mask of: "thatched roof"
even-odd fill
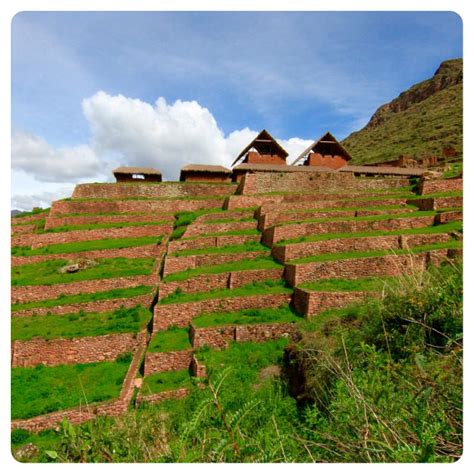
[[[338,172],[346,172],[361,173],[377,175],[383,175],[406,176],[421,176],[426,173],[427,169],[417,168],[406,168],[402,167],[382,166],[368,166],[346,165],[338,170]]]
[[[249,151],[254,148],[261,154],[275,154],[285,159],[288,155],[288,153],[264,128],[257,136],[252,142],[243,149],[234,161],[231,166],[233,166]]]
[[[219,173],[223,173],[230,174],[231,170],[222,166],[218,165],[207,165],[193,164],[190,164],[186,165],[181,168],[181,172],[185,171],[198,172]]]
[[[161,172],[158,170],[153,168],[137,167],[128,167],[122,166],[113,170],[113,174],[131,174],[154,175],[160,175],[161,177]]]
[[[300,154],[297,159],[291,164],[294,165],[301,160],[307,157],[310,152],[320,153],[323,155],[328,154],[341,156],[348,161],[352,159],[351,155],[347,151],[337,140],[330,132],[326,132],[322,137],[315,141]]]
[[[328,167],[320,166],[298,166],[280,165],[268,164],[254,163],[256,164],[248,163],[243,163],[236,166],[232,170],[239,171],[259,171],[282,172],[330,172],[332,173],[337,171]]]

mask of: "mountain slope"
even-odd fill
[[[463,66],[462,59],[443,61],[432,78],[415,85],[390,102],[379,107],[366,126],[362,129],[349,135],[342,143],[353,156],[353,163],[369,163],[392,160],[404,155],[419,157],[424,154],[434,154],[442,157],[443,148],[452,147],[462,155],[462,110]]]

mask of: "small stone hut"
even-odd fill
[[[180,181],[191,182],[213,182],[224,183],[231,181],[232,170],[219,165],[208,165],[190,164],[181,168],[180,177]]]
[[[113,172],[117,182],[162,182],[162,175],[160,171],[156,169],[152,168],[136,167],[126,167],[122,166],[115,169]]]
[[[266,130],[262,130],[252,142],[244,148],[231,165],[233,167],[238,163],[274,165],[281,166],[286,166],[286,160],[288,153]]]
[[[296,160],[291,164],[294,165],[303,160],[303,165],[308,166],[324,166],[336,170],[346,166],[352,157],[330,132],[327,132],[319,139],[314,142],[300,154]]]

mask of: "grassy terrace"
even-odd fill
[[[99,229],[120,228],[135,227],[157,225],[161,225],[168,224],[171,222],[168,220],[159,220],[161,221],[139,222],[122,222],[102,223],[92,224],[70,225],[66,225],[48,229],[42,233],[52,233],[65,232],[77,230],[90,230]]]
[[[339,233],[317,234],[292,239],[282,240],[278,242],[278,246],[282,246],[284,245],[319,241],[340,238],[350,238],[376,236],[395,235],[429,234],[444,233],[462,230],[463,223],[459,221],[456,221],[445,224],[420,228],[386,231],[370,231],[347,233]]]
[[[141,285],[139,286],[130,288],[116,289],[101,292],[91,293],[82,293],[71,295],[60,295],[58,298],[11,305],[11,312],[38,308],[44,308],[74,304],[92,302],[103,300],[111,299],[130,298],[143,295],[150,294],[153,288],[149,286]]]
[[[53,260],[18,266],[12,268],[12,286],[31,285],[45,285],[74,282],[87,280],[142,275],[149,275],[156,260],[152,258],[139,258],[135,259],[119,258],[113,258],[111,259],[97,259],[97,265],[80,271],[76,273],[69,273],[63,274],[58,271],[68,263],[66,260]]]
[[[373,190],[367,191],[371,194],[384,195],[395,195],[393,196],[404,195],[416,191],[417,184],[406,186],[401,186],[396,188],[388,189],[377,190]],[[259,193],[259,195],[269,196],[276,195],[287,195],[291,196],[296,195],[308,195],[315,194],[336,195],[336,196],[341,194],[341,191],[327,192],[316,191],[312,192],[300,192],[296,191],[292,192],[282,191],[283,192],[273,191],[274,192]],[[347,191],[352,192],[350,189]]]
[[[50,211],[50,208],[37,208],[31,211],[22,212],[11,218],[13,220],[16,218],[27,217],[34,216],[40,214],[45,214]]]
[[[252,217],[244,217],[240,218],[230,218],[214,219],[207,221],[205,221],[206,224],[223,223],[242,222],[249,222],[254,221],[256,220]]]
[[[148,347],[148,352],[163,352],[180,351],[188,349],[191,349],[191,344],[189,338],[189,331],[187,327],[185,328],[171,327],[164,331],[159,331],[152,339]]]
[[[284,280],[265,280],[267,281],[256,282],[240,287],[232,289],[218,289],[200,293],[183,293],[180,289],[159,301],[158,305],[193,302],[206,300],[210,299],[260,295],[267,294],[279,294],[284,293],[291,294],[293,290],[288,286]]]
[[[359,251],[339,253],[315,255],[289,261],[288,264],[297,264],[317,262],[322,262],[338,260],[342,260],[356,258],[371,257],[389,255],[404,255],[439,249],[447,249],[451,248],[458,249],[462,248],[462,242],[453,239],[452,241],[416,247],[410,249],[388,250]]]
[[[170,390],[175,390],[179,388],[190,387],[192,384],[190,375],[188,370],[180,370],[178,371],[170,371],[153,374],[144,378],[142,390],[142,394],[145,395],[162,392]]]
[[[298,286],[301,289],[317,291],[381,291],[384,287],[392,285],[396,279],[393,277],[366,277],[368,278],[363,278],[351,280],[341,279],[325,279],[318,281],[302,284]]]
[[[11,336],[12,340],[28,340],[34,337],[41,337],[45,339],[97,336],[115,333],[138,333],[147,324],[151,317],[150,311],[142,307],[136,307],[128,309],[122,308],[112,312],[102,313],[88,313],[82,312],[65,315],[53,315],[12,318],[11,325]]]
[[[363,221],[368,222],[390,220],[400,219],[412,217],[417,217],[434,216],[438,213],[435,211],[414,211],[410,212],[397,214],[396,215],[392,214],[374,215],[358,217],[335,217],[317,218],[303,219],[297,221],[293,220],[286,222],[280,222],[274,226],[279,227],[293,224],[312,223],[344,222],[349,221]]]
[[[193,319],[193,325],[197,327],[207,327],[227,325],[259,324],[264,323],[294,323],[302,320],[302,316],[298,314],[295,310],[288,305],[284,305],[278,308],[258,309],[251,309],[231,312],[219,313],[205,313]]]
[[[11,372],[11,390],[13,395],[11,401],[11,419],[22,419],[78,406],[84,406],[88,403],[99,402],[117,398],[120,392],[122,383],[128,369],[132,356],[119,357],[116,362],[107,362],[49,367],[45,367],[40,365],[34,368],[13,368]]]
[[[223,200],[229,196],[227,195],[223,195],[221,196],[190,196],[168,197],[141,197],[101,198],[66,198],[61,201],[88,202],[129,201],[193,201],[204,201]]]
[[[241,382],[245,386],[254,383],[258,377],[259,372],[264,368],[270,366],[281,365],[283,361],[283,351],[288,342],[287,338],[282,338],[274,341],[267,341],[263,343],[246,342],[242,343],[231,342],[230,348],[222,350],[213,350],[206,347],[199,349],[196,354],[199,361],[205,364],[209,374],[222,371],[222,367],[232,367],[232,374],[233,382],[237,383]]]
[[[29,247],[12,247],[11,252],[12,256],[25,256],[46,255],[68,253],[73,253],[89,251],[112,249],[120,249],[124,248],[137,247],[154,244],[159,245],[162,240],[162,236],[156,237],[121,238],[74,242],[61,244],[54,244],[36,249],[32,249]]]
[[[226,211],[221,208],[213,208],[209,209],[205,209],[196,211],[181,211],[176,213],[175,216],[174,229],[170,236],[170,240],[175,240],[181,238],[186,230],[188,225],[192,224],[197,218],[203,215],[214,214],[222,213]]]
[[[338,211],[342,212],[347,211],[372,210],[396,210],[400,209],[407,210],[412,210],[416,211],[418,208],[414,205],[386,205],[384,206],[349,206],[328,208],[298,209],[286,209],[279,212],[282,214],[297,213],[306,214],[304,213],[325,212],[329,212]]]
[[[221,236],[226,236],[247,235],[259,235],[262,233],[256,229],[243,229],[241,230],[236,230],[225,232],[205,233],[200,235],[199,237],[204,237],[208,236],[212,237]]]
[[[225,254],[240,253],[262,251],[268,252],[268,248],[259,242],[251,241],[240,245],[231,245],[219,247],[215,247],[196,249],[183,250],[168,254],[171,256],[182,256],[197,255],[220,254]]]
[[[270,257],[263,256],[261,257],[257,257],[253,259],[245,259],[234,262],[232,262],[216,265],[202,266],[179,272],[174,273],[167,276],[163,279],[163,282],[182,281],[194,277],[202,275],[244,270],[267,269],[274,269],[283,268],[283,266],[275,261]]]

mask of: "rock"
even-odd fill
[[[14,454],[15,459],[16,459],[21,462],[27,461],[38,455],[39,452],[37,447],[33,443],[29,443],[23,446],[22,446],[15,451]]]

